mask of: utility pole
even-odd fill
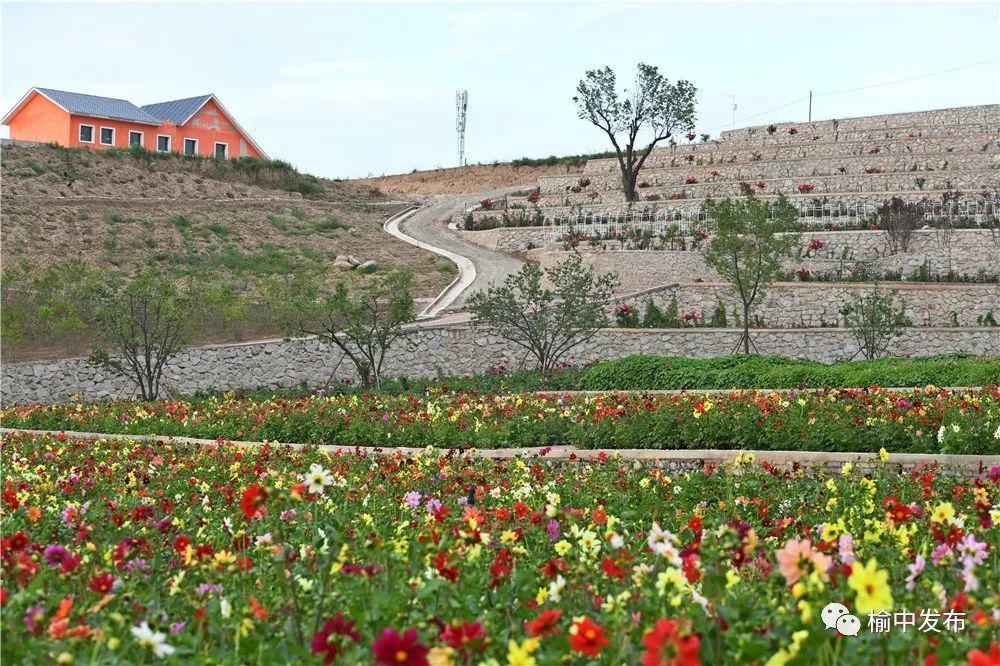
[[[811,122],[812,110],[812,97],[813,93],[810,89],[809,94],[809,105],[808,118],[809,122]]]
[[[732,129],[735,130],[735,118],[737,107],[735,100],[735,96],[732,94],[729,95],[732,101]]]

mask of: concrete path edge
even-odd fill
[[[572,446],[490,449],[464,449],[432,448],[434,455],[444,456],[457,452],[463,455],[486,459],[507,459],[536,457],[548,460],[589,462],[596,460],[602,453],[610,458],[636,461],[669,462],[703,461],[716,464],[728,463],[741,454],[753,454],[759,462],[766,461],[779,467],[800,466],[839,466],[847,462],[864,465],[872,463],[878,453],[850,452],[816,452],[777,450],[665,449],[582,449]],[[970,471],[1000,465],[1000,455],[923,454],[901,453],[889,453],[887,463],[907,467],[928,463]],[[183,437],[95,433],[72,431],[58,431],[0,428],[0,434],[5,436],[17,434],[59,436],[81,440],[113,439],[207,446],[218,445],[220,440]],[[409,447],[355,447],[278,442],[261,442],[221,440],[230,445],[250,448],[259,447],[266,443],[298,449],[316,449],[335,455],[363,454],[368,455],[404,455],[427,454],[429,449]]]

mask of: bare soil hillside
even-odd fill
[[[534,187],[540,176],[569,174],[582,172],[584,164],[573,164],[564,162],[551,165],[525,166],[514,166],[510,164],[480,165],[423,171],[357,180],[356,183],[375,187],[386,192],[409,196],[418,196],[492,191],[514,187]]]
[[[411,267],[415,275],[415,298],[432,298],[453,279],[456,268],[449,262],[383,233],[382,221],[408,204],[365,184],[318,179],[300,174],[280,164],[276,167],[250,164],[239,168],[227,162],[176,157],[162,158],[124,151],[113,153],[50,147],[4,147],[0,156],[0,261],[5,269],[23,266],[52,266],[73,258],[103,270],[131,274],[148,266],[178,278],[193,275],[221,280],[251,294],[262,279],[303,269],[328,281],[345,280],[359,287],[372,277],[333,265],[337,255],[350,255],[360,261],[375,260],[380,274],[399,266]],[[35,341],[43,358],[86,352],[83,343],[71,344],[70,336],[60,336],[61,341]],[[235,336],[249,339],[278,333],[264,320],[250,322]],[[224,341],[229,333],[207,334],[201,341]],[[22,349],[18,360],[34,356],[32,349]]]

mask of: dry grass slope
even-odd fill
[[[313,178],[282,167],[239,168],[230,163],[178,157],[158,158],[123,151],[116,154],[51,147],[4,147],[2,151],[2,224],[0,230],[3,267],[52,266],[73,257],[99,269],[131,274],[147,266],[180,279],[190,275],[223,280],[251,294],[262,279],[298,270],[311,272],[330,282],[342,278],[361,288],[368,277],[332,266],[338,254],[378,262],[380,272],[408,265],[415,274],[415,297],[432,298],[453,279],[455,268],[452,263],[386,235],[381,227],[385,218],[407,206],[369,185]],[[57,356],[84,352],[82,344],[48,345],[41,356]],[[249,337],[271,336],[277,332],[260,322],[243,333]],[[225,334],[198,341],[226,341]],[[21,357],[34,356],[29,349]]]

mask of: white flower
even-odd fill
[[[1000,440],[1000,426],[998,426],[997,429],[994,434],[994,439]]]
[[[307,485],[307,489],[309,493],[322,495],[325,494],[325,487],[332,484],[333,480],[332,474],[321,465],[314,463],[310,466],[309,472],[302,477]]]
[[[946,431],[945,426],[942,425],[939,429],[937,435],[937,439],[938,443],[943,443],[944,437]]]
[[[676,566],[680,566],[681,564],[679,553],[674,545],[676,538],[671,532],[661,529],[658,523],[654,522],[650,531],[647,542],[650,549],[657,554],[662,556]]]
[[[225,619],[229,619],[231,616],[231,606],[227,599],[223,598],[220,602],[220,608],[221,616]]]
[[[550,583],[548,590],[548,598],[554,602],[558,603],[561,599],[561,590],[566,586],[566,581],[562,575],[557,575],[556,580]]]
[[[148,622],[144,621],[139,627],[132,626],[130,631],[142,646],[151,649],[157,658],[162,658],[174,654],[175,648],[167,644],[165,634],[160,632],[155,632],[149,627]]]

